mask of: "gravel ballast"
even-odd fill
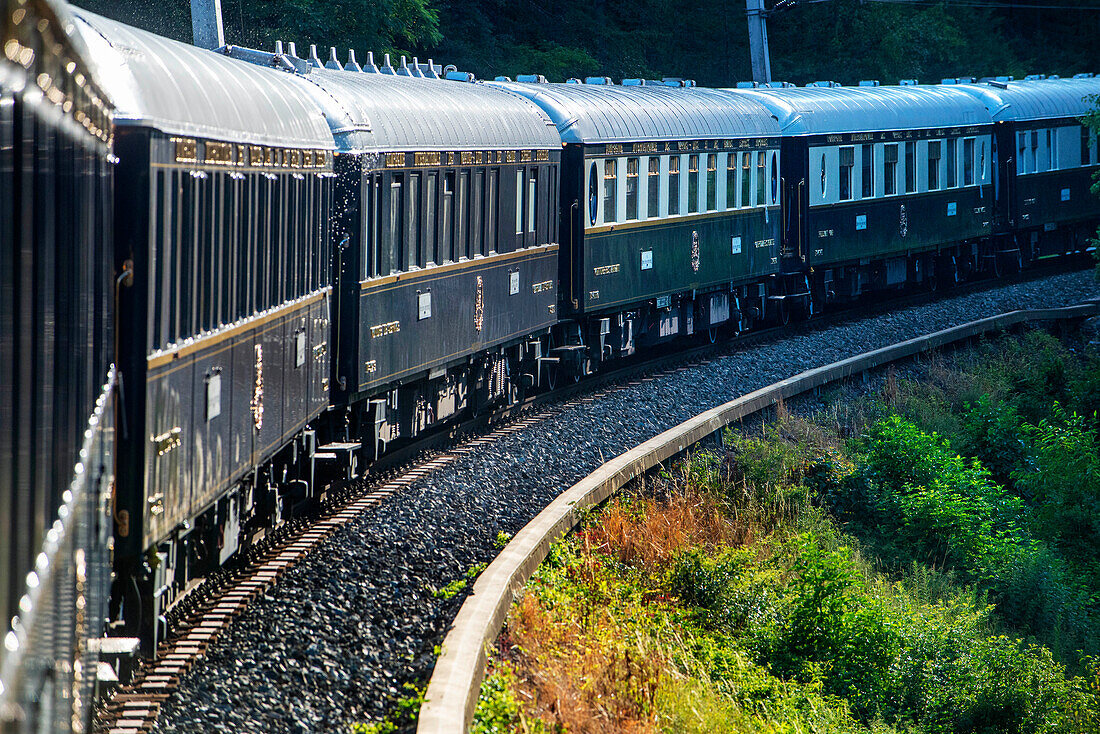
[[[965,322],[1017,309],[1066,306],[1100,295],[1091,271],[1058,275],[829,326],[754,345],[641,384],[618,387],[589,402],[573,401],[554,417],[487,443],[399,492],[336,532],[263,595],[222,635],[161,708],[158,732],[260,731],[314,732],[344,730],[352,722],[378,720],[391,710],[407,681],[424,686],[434,663],[435,651],[463,600],[464,592],[444,601],[431,592],[463,577],[468,569],[495,557],[497,532],[515,533],[558,494],[608,459],[709,408],[802,371]]]

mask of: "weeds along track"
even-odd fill
[[[934,299],[913,296],[887,312],[885,305],[844,313],[780,334],[766,331],[735,343],[683,350],[528,402],[496,422],[464,427],[392,460],[383,474],[346,490],[321,519],[333,518],[322,533],[306,525],[287,533],[188,607],[170,644],[216,629],[192,649],[191,661],[170,671],[148,667],[145,680],[158,679],[155,711],[135,723],[169,732],[264,730],[319,731],[382,718],[393,711],[407,684],[423,685],[434,667],[439,646],[471,588],[476,569],[496,557],[498,540],[518,531],[563,492],[606,460],[703,411],[796,373],[911,337],[1017,308],[1063,306],[1097,295],[1091,273],[1038,274],[1015,283],[977,284]],[[250,578],[246,604],[218,607],[222,595]],[[208,614],[217,614],[224,623],[212,628]],[[121,723],[122,706],[115,705],[113,722]]]

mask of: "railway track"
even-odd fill
[[[232,623],[254,601],[337,530],[411,484],[447,467],[451,462],[510,435],[552,418],[572,406],[591,404],[617,390],[634,388],[706,363],[722,355],[786,336],[828,327],[847,320],[857,320],[915,305],[928,304],[943,296],[953,297],[1044,278],[1069,269],[1059,261],[998,281],[974,281],[941,294],[925,293],[907,294],[887,302],[836,311],[797,326],[767,327],[728,341],[667,350],[656,356],[600,373],[587,380],[532,397],[515,406],[491,414],[478,416],[396,451],[373,466],[363,479],[331,488],[314,517],[294,519],[249,550],[241,560],[200,584],[171,610],[168,638],[158,646],[155,657],[139,666],[132,681],[121,687],[98,713],[94,722],[95,731],[112,734],[134,734],[154,729],[161,707],[188,672]]]

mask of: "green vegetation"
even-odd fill
[[[351,734],[394,734],[415,724],[417,716],[424,700],[424,691],[411,683],[404,683],[403,688],[405,694],[397,700],[390,714],[382,721],[370,723],[353,723],[350,727]]]
[[[454,64],[483,78],[539,72],[554,81],[591,75],[652,78],[675,76],[696,79],[701,85],[722,87],[750,78],[745,6],[708,0],[687,4],[656,0],[582,2],[578,0],[492,0],[481,4],[460,0],[222,0],[227,42],[271,50],[276,40],[296,41],[302,54],[315,42],[325,55],[329,46],[356,48],[363,59],[366,51],[415,54]],[[773,77],[802,84],[824,78],[852,85],[861,79],[879,79],[888,84],[906,77],[934,83],[945,77],[1011,74],[1021,79],[1028,72],[1068,74],[1094,70],[1097,21],[1088,0],[1064,0],[1060,6],[975,7],[949,3],[910,4],[835,0],[825,3],[801,3],[768,18]],[[188,0],[78,0],[81,7],[185,41],[192,39]]]
[[[892,372],[872,395],[841,388],[824,400],[829,408],[801,418],[781,408],[777,420],[750,435],[729,433],[724,452],[699,452],[644,488],[617,497],[587,518],[581,530],[555,545],[510,616],[493,656],[476,717],[476,731],[864,732],[920,734],[982,732],[1100,732],[1100,445],[1097,433],[1100,357],[1091,349],[1062,343],[1041,331],[1019,337],[1004,337],[921,365],[919,379],[905,379]]]

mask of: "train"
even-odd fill
[[[1026,268],[1039,258],[1083,252],[1100,221],[1100,202],[1089,191],[1099,161],[1095,133],[1083,122],[1100,90],[1100,77],[951,79],[937,84],[698,87],[691,80],[586,78],[551,84],[539,75],[483,80],[433,61],[320,57],[281,43],[271,52],[228,45],[212,51],[167,39],[53,0],[3,0],[0,94],[0,513],[0,600],[17,647],[28,644],[41,554],[72,522],[72,476],[86,477],[95,439],[95,483],[88,484],[83,558],[103,559],[95,576],[72,572],[60,584],[97,587],[83,635],[135,639],[146,654],[154,654],[174,615],[201,581],[392,450],[471,414],[497,409],[665,344],[725,339],[757,327],[811,318],[829,306],[906,288],[941,289],[966,279]],[[11,700],[17,657],[9,652],[0,666],[1,696]],[[41,691],[46,675],[23,675],[22,689]]]

